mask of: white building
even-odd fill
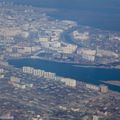
[[[33,74],[34,75],[36,76],[43,77],[44,73],[44,71],[42,70],[34,69]]]
[[[34,69],[31,67],[23,67],[23,71],[24,73],[28,73],[32,74]]]
[[[66,86],[73,87],[73,88],[76,87],[76,80],[68,78],[61,78],[61,82],[64,82]]]
[[[91,84],[86,84],[86,87],[89,89],[99,91],[100,90],[99,86],[98,86]]]
[[[85,32],[81,33],[77,31],[74,31],[73,34],[74,39],[80,40],[83,41],[89,40],[89,32]]]
[[[61,48],[63,53],[67,54],[71,54],[75,52],[77,48],[77,46],[75,45],[70,44],[66,46]]]
[[[96,50],[86,49],[81,48],[83,49],[78,49],[77,52],[77,54],[82,56],[82,58],[83,58],[90,61],[94,61],[96,56]]]

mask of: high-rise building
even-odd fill
[[[108,86],[104,85],[100,85],[100,92],[105,93],[109,92],[108,91]]]
[[[23,67],[23,72],[26,73],[31,73],[32,75],[33,71],[33,68],[31,67]]]
[[[61,81],[65,83],[66,86],[73,87],[73,88],[76,87],[76,80],[68,78],[61,78]]]

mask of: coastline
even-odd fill
[[[53,62],[66,64],[70,64],[75,67],[89,68],[93,68],[106,69],[111,69],[120,70],[120,68],[118,68],[111,66],[107,67],[103,65],[104,66],[99,65],[95,65],[94,63],[94,65],[86,64],[82,64],[68,61],[62,61],[61,59],[61,61],[53,59],[44,58],[42,57],[38,57],[38,59],[35,55],[36,58],[33,57],[35,56],[31,56],[29,57],[14,58],[11,58],[6,61],[12,60],[16,60],[25,59],[31,59],[35,60],[33,59],[39,60],[43,60]]]
[[[108,81],[102,81],[103,83],[113,85],[120,87],[120,81],[118,80],[110,80]]]
[[[112,69],[106,68],[101,68],[98,66],[79,65],[76,65],[79,67],[75,67],[76,64],[74,64],[62,61],[54,61],[49,59],[49,60],[44,58],[40,59],[34,58],[35,59],[28,57],[24,57],[20,58],[12,59],[12,58],[8,60],[9,65],[20,68],[23,66],[28,66],[33,67],[39,69],[39,68],[45,70],[49,72],[53,72],[57,74],[59,76],[66,77],[74,79],[78,81],[80,81],[88,83],[97,85],[104,84],[108,85],[108,86],[110,90],[120,92],[120,87],[118,86],[113,85],[101,82],[104,81],[106,81],[112,79],[116,80],[120,79],[120,77],[119,75],[120,69],[110,68]],[[45,67],[42,67],[46,65],[49,65]],[[33,63],[36,61],[36,64]],[[115,76],[113,75],[115,72]],[[73,73],[72,75],[70,74]],[[17,61],[18,59],[18,63]],[[99,77],[100,75],[100,79]]]

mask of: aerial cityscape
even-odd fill
[[[37,7],[31,5],[15,4],[12,2],[6,2],[2,0],[0,2],[0,120],[119,120],[120,118],[120,48],[120,31],[113,31],[80,24],[77,21],[69,19],[57,19],[50,15],[57,11],[55,8]]]

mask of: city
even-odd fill
[[[109,67],[119,68],[120,52],[119,45],[120,47],[120,33],[111,32],[93,28],[80,26],[79,29],[76,22],[68,20],[55,20],[47,16],[47,12],[51,10],[35,8],[25,6],[17,6],[7,5],[1,4],[1,8],[0,21],[1,24],[0,29],[0,38],[1,48],[0,58],[5,60],[12,59],[28,57],[42,59],[47,59],[54,61],[58,61],[70,63],[75,63],[88,65],[92,65],[96,66],[101,65],[101,67]],[[71,43],[67,42],[66,34],[70,34]],[[118,64],[113,64],[113,63],[117,63]]]
[[[22,68],[18,68],[8,63],[9,60],[21,59],[25,58],[30,59],[39,59],[58,62],[65,63],[73,63],[78,65],[82,65],[95,67],[102,68],[109,68],[120,69],[120,32],[111,32],[85,26],[80,26],[77,22],[69,20],[59,20],[51,18],[47,13],[55,11],[54,9],[40,8],[29,6],[16,5],[8,3],[1,2],[0,5],[0,120],[119,120],[120,116],[120,93],[116,91],[110,90],[106,83],[98,85],[88,83],[76,80],[71,78],[60,76],[53,72],[47,71],[42,69],[38,69],[30,66],[23,66]],[[69,35],[70,41],[66,41]],[[116,83],[118,84],[119,79]]]

